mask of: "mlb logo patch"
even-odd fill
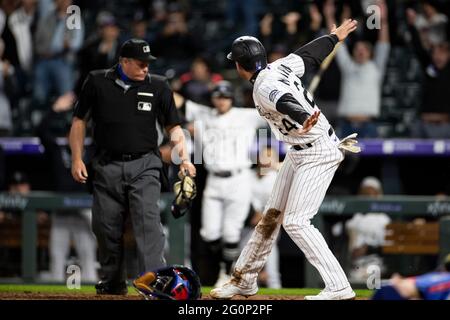
[[[138,101],[138,110],[141,111],[151,111],[152,107],[152,104],[149,102],[144,102],[140,101],[139,103]]]
[[[150,51],[150,47],[148,46],[144,46],[143,49],[144,54],[145,53],[149,53]]]

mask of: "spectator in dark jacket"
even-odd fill
[[[114,65],[118,58],[120,29],[113,14],[104,14],[102,19],[98,20],[99,30],[99,34],[86,43],[79,53],[80,69],[80,74],[76,89],[77,94],[81,89],[82,84],[89,72],[96,69],[108,69]]]
[[[418,30],[414,27],[415,19],[415,15],[412,11],[408,11],[407,14],[413,46],[424,71],[423,97],[422,106],[418,111],[420,117],[417,121],[416,125],[412,128],[412,134],[414,137],[429,138],[450,138],[450,93],[448,89],[450,81],[450,46],[448,42],[443,42],[432,45],[430,52],[424,48],[419,36]]]
[[[0,23],[0,34],[6,44],[5,49],[4,58],[10,62],[14,66],[17,79],[21,89],[21,94],[26,93],[28,82],[31,75],[31,70],[33,63],[33,33],[35,30],[38,14],[36,8],[37,0],[21,0],[21,6],[12,12],[6,19],[5,24]]]
[[[220,74],[212,72],[212,71],[208,62],[204,57],[196,57],[191,66],[191,70],[181,75],[178,82],[174,82],[174,88],[180,91],[183,96],[197,103],[205,105],[210,105],[210,93],[217,83],[223,80],[223,78]]]
[[[188,69],[191,62],[201,51],[199,35],[194,36],[190,31],[186,19],[185,12],[177,9],[168,14],[163,30],[157,35],[152,46],[152,50],[157,58],[164,62],[164,65],[175,69],[177,73],[186,71]]]

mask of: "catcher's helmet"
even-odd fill
[[[251,36],[243,36],[234,40],[231,52],[227,56],[228,59],[239,63],[239,65],[248,71],[257,71],[263,69],[267,66],[267,58],[266,51],[264,47],[260,41],[256,38]]]
[[[140,294],[144,296],[145,299],[150,300],[160,299],[167,300],[195,300],[201,298],[201,284],[198,276],[194,271],[181,265],[172,265],[155,271],[151,271],[141,274],[138,278],[133,281],[133,285]]]

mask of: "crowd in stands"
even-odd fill
[[[0,6],[0,136],[33,136],[42,117],[58,97],[70,92],[78,93],[85,77],[90,70],[110,67],[116,63],[118,48],[129,37],[143,38],[150,42],[153,54],[159,58],[151,67],[151,72],[163,74],[169,78],[175,90],[197,103],[208,103],[211,86],[224,78],[238,82],[225,55],[235,35],[248,34],[259,37],[266,47],[270,62],[285,55],[318,36],[328,32],[332,24],[351,16],[360,22],[359,31],[337,51],[336,58],[327,71],[315,95],[318,103],[342,135],[355,129],[362,137],[408,136],[430,138],[450,138],[450,99],[448,91],[450,49],[448,43],[448,20],[449,6],[446,1],[433,0],[409,1],[347,1],[319,0],[289,1],[267,0],[236,1],[232,0],[159,1],[137,0],[96,2],[64,0],[1,0]],[[369,23],[371,11],[367,9],[371,3],[378,4],[380,24],[373,30]],[[70,5],[80,6],[79,25],[75,28],[65,27],[76,12]],[[239,83],[238,98],[244,106],[250,107],[246,94],[246,84]]]

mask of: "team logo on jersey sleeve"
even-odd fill
[[[281,116],[273,112],[262,110],[264,109],[260,106],[256,105],[256,108],[258,112],[260,115],[261,116],[269,120],[273,121],[277,121],[282,118],[281,117]]]

